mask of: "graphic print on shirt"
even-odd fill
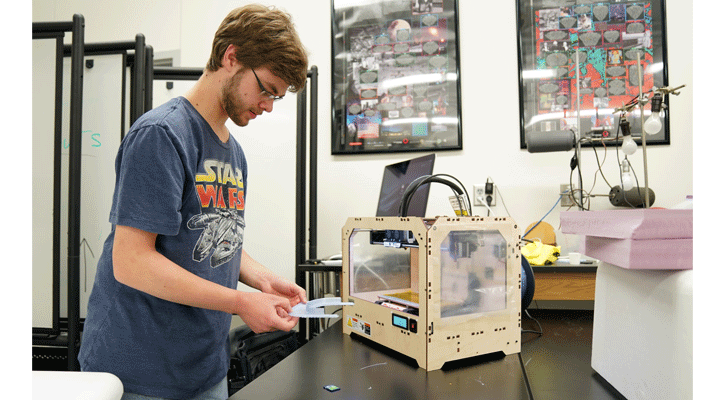
[[[244,208],[244,186],[242,170],[234,167],[230,164],[207,158],[204,162],[204,173],[196,174],[196,187],[203,213],[193,216],[187,223],[187,227],[192,230],[204,229],[193,250],[193,260],[198,262],[202,261],[211,255],[210,265],[215,268],[230,260],[242,246],[245,223],[242,215]]]

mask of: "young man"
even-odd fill
[[[110,218],[113,228],[104,245],[88,307],[79,359],[83,371],[107,371],[119,377],[124,384],[124,399],[171,398],[227,398],[226,376],[229,365],[228,336],[232,314],[237,314],[253,331],[291,330],[299,320],[288,315],[294,305],[307,300],[304,289],[261,266],[242,249],[247,178],[247,162],[241,147],[225,126],[227,119],[242,127],[261,114],[273,110],[273,102],[283,97],[287,91],[297,92],[306,84],[307,56],[288,14],[270,7],[249,5],[233,10],[222,23],[215,35],[211,57],[200,79],[188,93],[145,114],[135,122],[121,144],[116,161],[116,182]],[[251,293],[235,290],[239,281],[259,290]]]

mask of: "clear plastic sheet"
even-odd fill
[[[325,314],[324,307],[333,306],[353,305],[353,302],[342,302],[340,297],[330,297],[312,300],[311,300],[306,303],[300,303],[293,307],[292,308],[292,312],[288,314],[293,317],[306,318],[336,318],[340,316],[333,314]]]

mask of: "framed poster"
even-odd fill
[[[527,132],[551,132],[580,129],[581,137],[613,137],[616,133],[622,113],[616,109],[638,99],[641,84],[643,97],[650,99],[654,88],[662,88],[668,86],[665,28],[665,0],[640,1],[636,0],[583,1],[579,0],[517,0],[520,109],[520,148],[526,148],[525,138]],[[647,144],[669,144],[669,110],[663,106],[661,130],[647,136]],[[642,132],[642,118],[639,108],[625,115],[630,124],[633,136],[638,142]],[[651,115],[650,104],[646,103],[643,111],[645,120]],[[642,68],[638,71],[638,61]]]
[[[457,4],[456,0],[332,0],[332,154],[374,153],[462,149]]]

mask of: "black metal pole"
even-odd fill
[[[146,46],[145,56],[145,70],[144,79],[145,85],[144,108],[144,112],[151,110],[153,106],[153,87],[154,65],[153,61],[154,57],[153,46]]]
[[[144,73],[146,72],[145,63],[146,58],[145,53],[145,38],[143,34],[136,34],[136,40],[133,70],[131,90],[131,96],[130,103],[131,105],[130,120],[131,125],[144,113],[144,96],[143,94],[145,86],[144,77]]]
[[[317,102],[318,80],[317,82],[318,72],[316,66],[312,66],[308,74],[310,78],[310,161],[309,188],[310,192],[309,197],[309,242],[308,259],[317,259]]]
[[[61,160],[63,111],[63,37],[56,38],[56,69],[54,133],[54,152],[53,167],[54,171],[53,196],[53,309],[53,332],[57,335],[60,331],[60,288],[61,242],[60,238],[61,232],[61,200],[62,169]]]
[[[295,257],[296,283],[305,289],[305,273],[300,269],[300,265],[304,264],[305,260],[305,219],[306,175],[306,94],[307,90],[305,88],[297,93],[297,138],[296,171],[296,219],[295,242],[296,246]],[[307,323],[306,319],[302,318],[299,322],[299,332],[298,337],[300,341],[306,341]]]
[[[298,265],[304,263],[306,259],[305,242],[305,226],[306,196],[306,110],[306,103],[307,89],[306,87],[297,94],[297,139],[296,172],[296,262]]]
[[[84,55],[94,55],[117,54],[123,53],[127,50],[134,50],[136,47],[136,41],[120,41],[116,42],[110,42],[88,43],[84,44]],[[64,56],[70,56],[71,52],[71,45],[64,45]]]
[[[50,37],[56,37],[59,32],[63,32],[72,31],[74,26],[73,21],[69,22],[36,22],[32,24],[33,36],[35,38],[49,38],[46,34],[50,34]]]
[[[82,118],[83,75],[84,41],[84,17],[78,13],[73,16],[71,70],[70,138],[69,151],[69,177],[68,212],[68,371],[80,371],[77,355],[78,342],[80,337],[80,276],[79,255],[80,251],[81,185],[81,140]]]
[[[203,68],[174,67],[153,67],[153,79],[158,80],[196,80],[200,78],[203,73]]]

